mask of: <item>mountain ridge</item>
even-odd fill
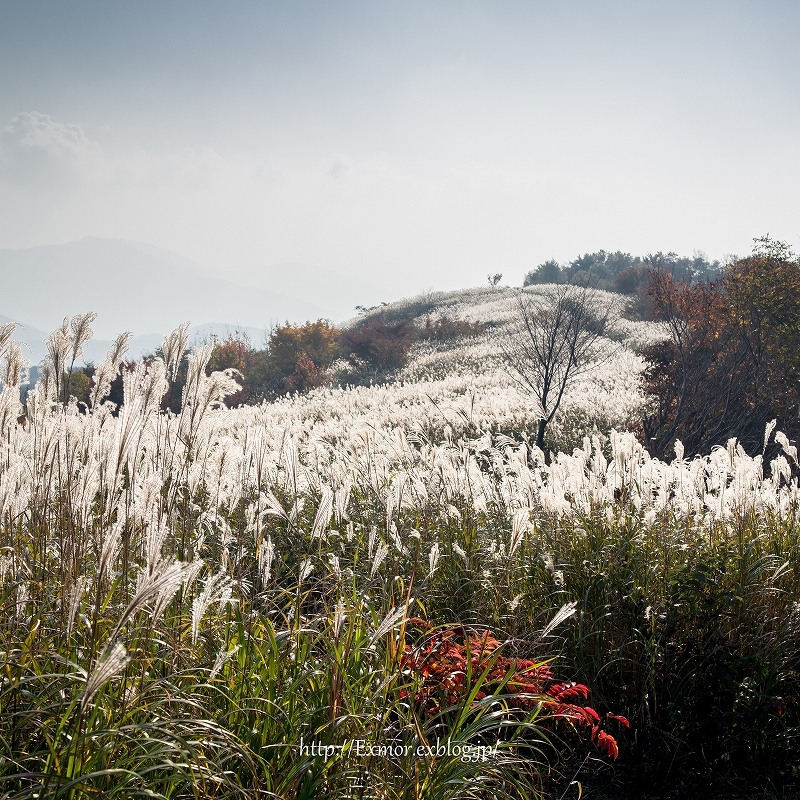
[[[228,335],[247,336],[254,346],[261,346],[268,335],[267,329],[228,325],[224,323],[205,323],[201,325],[192,326],[188,329],[190,346],[196,347],[214,338],[223,339]],[[48,333],[17,319],[0,314],[0,324],[16,322],[18,326],[15,330],[13,338],[26,346],[23,350],[23,354],[34,367],[45,357],[47,351],[44,341]],[[125,358],[136,361],[146,354],[153,353],[163,343],[164,333],[147,333],[133,337]],[[84,354],[76,366],[82,366],[89,363],[97,364],[101,362],[112,345],[112,339],[93,338],[83,348]]]
[[[304,300],[204,274],[202,267],[189,259],[154,247],[148,252],[137,244],[121,240],[86,237],[61,245],[48,245],[16,250],[0,249],[0,275],[5,288],[0,303],[0,313],[40,330],[48,330],[58,325],[64,315],[93,310],[99,315],[94,327],[99,338],[110,339],[123,330],[130,330],[139,335],[158,332],[161,336],[186,319],[203,320],[224,319],[226,325],[262,329],[284,321],[301,322],[326,316],[323,309]]]

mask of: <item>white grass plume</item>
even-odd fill
[[[440,548],[438,542],[434,542],[429,552],[429,578],[433,576],[438,564],[440,556]]]
[[[192,642],[195,643],[199,634],[200,623],[207,610],[214,602],[222,597],[230,585],[230,580],[222,570],[208,577],[201,592],[194,600],[192,606]]]
[[[372,646],[404,619],[406,612],[406,607],[392,608],[383,619],[375,631],[370,639],[369,645]]]
[[[523,540],[525,535],[529,528],[530,524],[529,512],[524,509],[516,511],[512,519],[512,531],[508,553],[509,557],[512,557]]]
[[[111,570],[115,562],[120,550],[122,533],[124,526],[124,520],[119,520],[112,525],[107,526],[102,537],[100,553],[97,570],[98,574],[98,579],[101,583],[110,576]]]
[[[126,649],[121,643],[117,642],[109,650],[107,645],[95,666],[87,676],[85,685],[81,700],[81,711],[83,711],[100,689],[113,677],[126,667],[129,660]]]
[[[388,555],[389,549],[387,545],[381,542],[376,551],[372,563],[370,577],[373,578]]]
[[[330,522],[333,509],[333,493],[327,486],[323,491],[313,525],[311,535],[312,540],[324,534]]]
[[[164,361],[167,367],[169,380],[175,381],[181,360],[188,344],[189,336],[188,334],[189,322],[185,322],[170,333],[164,340],[161,348]]]
[[[298,583],[301,584],[306,580],[313,570],[313,563],[311,558],[307,558],[301,563],[298,578]]]
[[[136,592],[118,621],[111,638],[113,640],[127,623],[140,610],[152,602],[163,608],[165,596],[172,597],[182,585],[194,579],[198,569],[196,564],[188,564],[178,561],[170,562],[162,561],[155,572],[151,573],[144,571],[140,574]]]
[[[272,566],[275,554],[275,547],[269,534],[265,539],[260,542],[257,548],[257,557],[259,570],[263,586],[269,582],[272,572]]]
[[[96,312],[88,312],[74,316],[70,322],[71,358],[71,364],[73,364],[83,355],[83,346],[90,341],[93,335],[93,331],[90,326],[97,318]]]
[[[563,605],[552,619],[539,634],[539,638],[543,639],[547,636],[559,625],[571,617],[576,613],[577,603],[576,601]]]
[[[104,360],[97,369],[93,377],[93,383],[90,395],[90,404],[92,408],[98,406],[109,394],[112,382],[118,374],[120,365],[132,339],[132,333],[124,332],[117,336]]]
[[[2,355],[10,341],[14,331],[18,323],[14,322],[10,322],[0,325],[0,355]]]
[[[209,674],[208,680],[210,681],[214,679],[228,661],[232,659],[241,648],[241,645],[236,644],[231,650],[227,651],[223,649],[220,650]]]
[[[5,356],[2,375],[2,383],[7,387],[19,387],[27,378],[27,369],[29,365],[28,360],[23,357],[19,343],[15,341],[11,341],[5,348]]]

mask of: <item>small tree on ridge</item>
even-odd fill
[[[536,444],[543,452],[546,426],[551,422],[559,407],[566,389],[573,380],[607,357],[609,351],[602,346],[602,339],[609,330],[613,307],[597,291],[584,287],[561,285],[535,295],[524,292],[519,293],[516,317],[516,330],[504,341],[504,352],[511,375],[521,387],[533,394],[539,407],[539,416]]]

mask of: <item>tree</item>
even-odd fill
[[[627,312],[632,318],[653,321],[653,301],[649,293],[650,281],[650,269],[640,264],[622,270],[615,275],[613,289],[617,293],[631,296],[627,308]]]
[[[338,352],[338,329],[328,321],[320,319],[315,322],[308,322],[301,326],[294,326],[287,323],[274,329],[269,338],[269,366],[273,379],[286,391],[301,391],[322,385],[331,380],[328,371]]]
[[[707,258],[703,253],[696,251],[693,257],[681,257],[673,252],[664,253],[660,251],[654,254],[648,254],[644,259],[644,265],[651,271],[667,272],[673,279],[689,283],[709,283],[719,279],[724,271],[718,261],[709,262]]]
[[[613,290],[615,276],[622,271],[637,266],[641,263],[641,259],[621,251],[611,252],[600,250],[593,253],[586,253],[573,260],[568,267],[569,283],[607,290]]]
[[[255,403],[264,398],[266,393],[268,362],[268,353],[267,349],[257,350],[253,348],[247,335],[240,332],[227,334],[226,339],[216,342],[208,366],[209,371],[222,371],[233,368],[238,374],[237,380],[241,387],[239,391],[225,398],[225,403],[229,407]]]
[[[613,306],[602,299],[596,291],[589,288],[563,285],[535,295],[523,292],[518,297],[516,330],[504,341],[504,351],[511,374],[523,388],[532,393],[538,403],[540,413],[536,443],[544,452],[544,436],[546,428],[556,414],[568,386],[578,377],[606,358],[609,351],[603,344],[603,338],[610,328]]]
[[[644,419],[644,431],[650,452],[661,457],[668,456],[679,438],[687,455],[701,453],[735,436],[749,452],[762,451],[765,425],[774,418],[789,437],[800,437],[800,262],[784,243],[758,238],[752,255],[729,264],[720,280],[709,283],[687,283],[662,270],[651,273],[651,291],[656,317],[664,322],[669,339],[647,349],[644,354],[649,363],[645,373],[645,389],[656,400],[655,410]]]
[[[564,281],[562,269],[559,263],[552,259],[537,266],[535,270],[528,272],[525,277],[523,283],[523,287],[538,284],[561,283]]]
[[[75,369],[69,373],[66,378],[68,396],[73,397],[80,403],[88,407],[90,398],[91,378],[94,372],[94,365],[88,365],[82,369]]]

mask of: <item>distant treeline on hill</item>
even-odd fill
[[[724,268],[718,260],[711,262],[703,253],[697,253],[692,257],[678,256],[675,252],[649,254],[642,257],[619,251],[612,252],[600,251],[579,256],[567,264],[562,264],[552,259],[544,262],[526,274],[522,285],[570,283],[574,285],[587,286],[627,294],[633,294],[642,278],[650,271],[668,272],[674,280],[681,280],[687,283],[710,282],[720,278]]]
[[[650,283],[650,272],[668,273],[674,280],[689,284],[708,283],[718,280],[724,274],[724,266],[717,260],[711,261],[701,252],[691,257],[679,256],[675,252],[649,254],[642,257],[619,251],[613,252],[600,250],[579,256],[567,264],[562,264],[552,259],[540,264],[525,275],[523,286],[542,284],[569,284],[596,288],[638,297],[634,310],[639,316],[646,319],[652,318],[651,309],[647,294]]]

